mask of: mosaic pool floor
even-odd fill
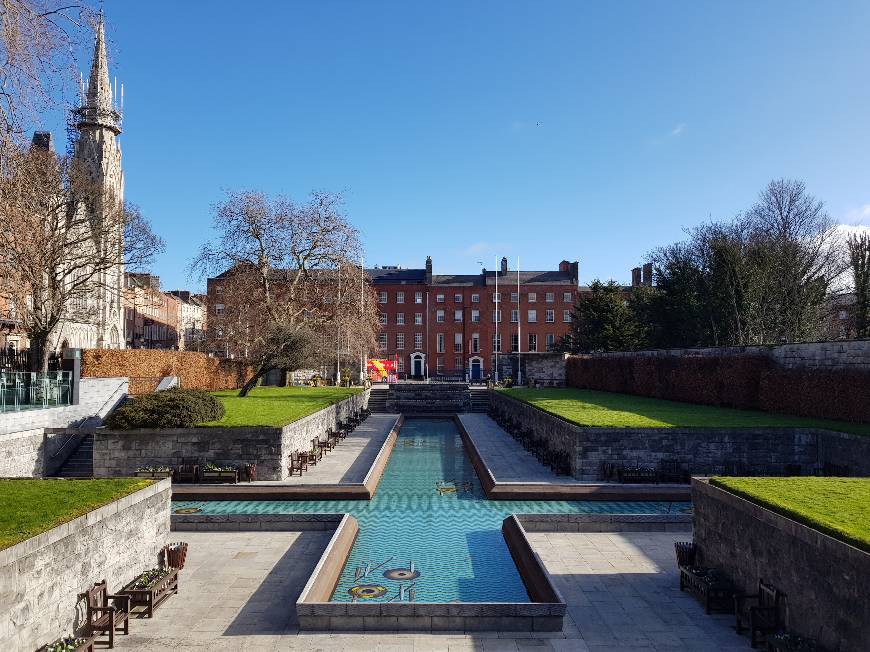
[[[377,491],[372,501],[175,501],[174,510],[196,510],[203,514],[351,513],[359,522],[359,534],[331,601],[342,602],[356,601],[476,602],[527,602],[529,597],[501,533],[502,520],[512,513],[539,514],[651,514],[674,513],[689,507],[688,503],[653,502],[561,501],[487,501],[453,422],[447,419],[410,419],[406,420]]]

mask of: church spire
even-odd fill
[[[116,110],[109,73],[105,39],[104,17],[101,10],[98,24],[96,30],[94,51],[86,95],[83,88],[82,106],[75,111],[79,119],[78,126],[96,125],[108,128],[116,133],[120,133],[121,114]]]

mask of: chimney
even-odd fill
[[[569,270],[571,275],[571,279],[574,285],[579,285],[579,261],[575,261],[569,264]]]
[[[35,131],[32,140],[32,147],[49,152],[54,152],[53,140],[51,132],[45,131]]]
[[[569,261],[565,260],[562,260],[559,264],[559,272],[564,273],[569,273],[570,269],[570,265]]]
[[[641,285],[641,273],[642,271],[640,267],[636,267],[631,270],[631,286],[634,287]]]
[[[426,284],[429,285],[432,283],[432,261],[431,256],[427,256],[425,265],[426,275]]]
[[[500,268],[502,274],[506,274],[508,270],[508,261],[506,257],[502,257],[501,262]]]
[[[653,263],[645,263],[642,268],[642,284],[652,287],[653,283]]]

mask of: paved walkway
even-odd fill
[[[277,485],[338,484],[362,483],[389,433],[397,420],[399,414],[372,414],[358,427],[343,440],[338,445],[334,450],[325,453],[323,458],[314,466],[309,466],[308,471],[279,482],[257,482],[258,485],[272,484]]]
[[[574,479],[568,476],[558,476],[540,462],[518,442],[514,439],[486,414],[469,413],[458,415],[467,432],[472,439],[484,463],[490,469],[497,483],[519,482],[527,484],[557,484],[561,485],[588,484]]]
[[[529,537],[569,605],[563,632],[540,634],[493,633],[447,633],[437,634],[370,632],[298,633],[294,603],[332,534],[320,532],[190,532],[183,535],[190,545],[186,567],[181,573],[180,592],[157,611],[154,619],[132,619],[129,636],[117,636],[116,648],[152,652],[167,650],[279,650],[457,652],[470,650],[519,652],[584,651],[749,651],[748,639],[734,634],[731,616],[706,616],[700,604],[679,590],[672,543],[686,534],[656,533],[531,533]]]

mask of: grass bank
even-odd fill
[[[67,522],[152,484],[152,480],[123,478],[119,479],[73,480],[47,479],[16,479],[0,480],[0,549],[6,548]]]
[[[242,398],[238,396],[238,390],[213,392],[213,395],[219,398],[225,407],[225,415],[221,420],[200,424],[204,426],[236,427],[257,426],[282,427],[360,392],[363,388],[325,387],[257,387],[251,391],[247,397]]]
[[[748,478],[714,477],[709,481],[714,485],[861,549],[870,552],[870,479],[855,478],[799,477],[773,478]]]
[[[794,416],[765,412],[670,401],[639,396],[573,388],[548,388],[532,389],[518,388],[501,390],[508,395],[581,426],[642,428],[647,427],[700,427],[723,428],[768,427],[793,427],[818,428],[865,435],[870,435],[870,424],[862,424]]]

